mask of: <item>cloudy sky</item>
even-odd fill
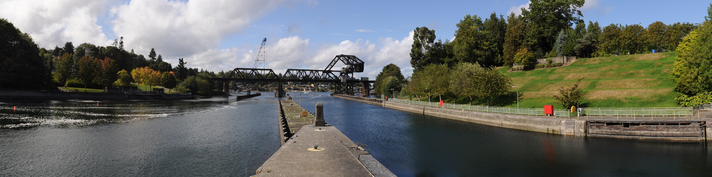
[[[331,1],[315,0],[88,0],[0,0],[0,18],[7,19],[23,32],[29,33],[40,46],[47,48],[61,47],[70,40],[75,46],[86,42],[103,46],[108,45],[123,35],[126,49],[145,55],[153,48],[175,67],[178,58],[185,58],[189,66],[213,71],[230,70],[237,67],[252,67],[262,39],[267,38],[266,55],[267,67],[283,73],[287,68],[322,69],[338,54],[352,54],[365,61],[366,71],[355,76],[374,78],[385,64],[393,63],[401,67],[403,74],[409,76],[412,72],[409,55],[413,28],[424,26],[435,29],[437,37],[443,40],[452,39],[458,22],[467,14],[476,15],[486,19],[493,12],[505,15],[511,12],[520,13],[520,8],[528,5],[528,0],[438,0],[410,0],[404,1],[386,0]],[[587,0],[582,10],[585,21],[598,21],[602,27],[612,23],[621,24],[640,24],[644,26],[656,21],[661,21],[667,24],[678,22],[701,23],[711,2],[701,0],[669,1],[647,0]]]

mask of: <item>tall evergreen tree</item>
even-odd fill
[[[526,42],[527,26],[526,22],[521,17],[514,14],[515,13],[510,13],[507,19],[507,27],[505,36],[505,40],[503,46],[503,64],[507,66],[511,66],[514,62],[514,56],[520,48],[525,47],[524,45]]]

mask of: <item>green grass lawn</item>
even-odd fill
[[[673,107],[677,105],[674,99],[676,95],[674,91],[675,83],[670,78],[675,56],[675,52],[666,53],[627,55],[597,58],[586,58],[580,59],[569,66],[556,68],[516,72],[507,72],[506,66],[499,71],[512,78],[512,84],[519,87],[520,96],[520,107],[542,107],[546,104],[555,104],[554,94],[558,94],[559,87],[571,87],[580,78],[586,78],[581,81],[581,86],[587,94],[582,101],[583,107]],[[516,107],[516,103],[505,105]]]

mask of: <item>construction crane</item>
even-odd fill
[[[256,69],[260,67],[263,69],[266,68],[265,59],[265,52],[266,38],[264,38],[261,44],[261,46],[259,50],[255,60],[254,67],[252,67]]]

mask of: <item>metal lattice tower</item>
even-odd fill
[[[265,52],[266,38],[264,38],[261,44],[261,46],[256,57],[255,62],[253,68],[258,68],[261,66],[262,69],[266,68],[265,59]]]

